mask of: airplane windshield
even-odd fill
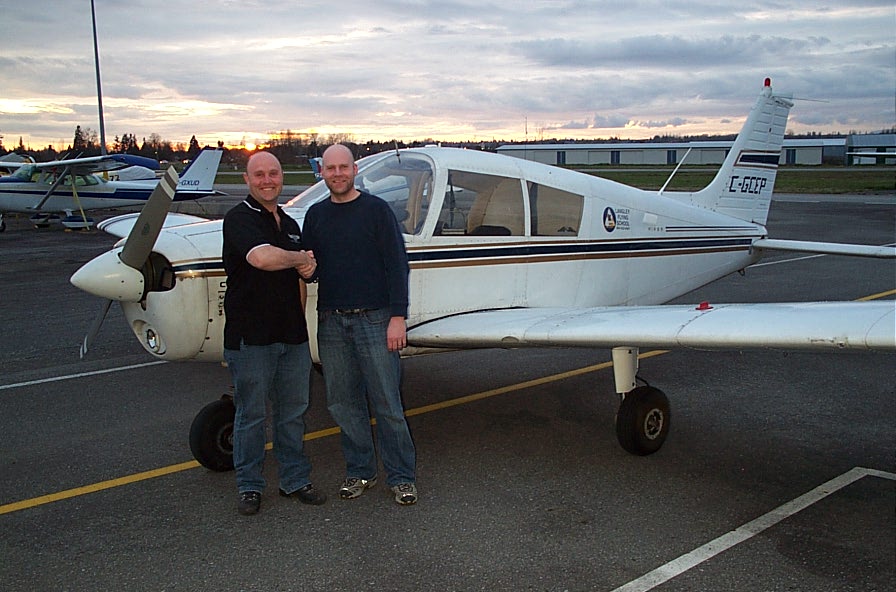
[[[32,175],[36,174],[38,171],[37,167],[30,165],[24,165],[20,167],[10,176],[22,181],[27,182],[32,182]]]
[[[424,225],[431,201],[434,174],[432,162],[424,155],[404,152],[399,154],[392,153],[386,156],[379,154],[364,158],[358,161],[359,171],[355,179],[355,186],[359,189],[381,198],[389,204],[405,234],[418,234]],[[328,191],[324,183],[320,183],[302,195],[300,200],[290,203],[291,206],[306,207],[328,196]]]

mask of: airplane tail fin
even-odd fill
[[[321,169],[322,161],[322,157],[315,157],[309,159],[309,163],[312,169],[313,174],[318,181],[322,179]]]
[[[781,153],[788,115],[793,103],[785,97],[773,94],[770,79],[766,78],[758,99],[718,173],[710,184],[701,191],[685,194],[668,193],[664,195],[741,219],[760,224],[766,223]]]
[[[193,194],[190,198],[199,197],[194,195],[200,192],[204,195],[210,195],[215,193],[213,186],[223,152],[219,149],[203,149],[188,166],[180,177],[177,189],[177,193]]]

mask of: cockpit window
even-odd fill
[[[99,181],[97,176],[91,174],[86,175],[75,175],[74,178],[76,187],[98,185]],[[61,184],[64,186],[71,186],[72,182],[72,175],[67,175]]]
[[[38,175],[38,168],[32,165],[23,165],[16,170],[11,176],[15,178],[24,182],[32,182],[32,175]]]
[[[358,189],[377,196],[389,204],[404,234],[418,234],[424,225],[432,197],[433,167],[429,159],[422,155],[404,152],[399,154],[375,155],[358,161],[359,171],[355,180],[355,185]],[[321,182],[288,205],[296,207],[306,207],[326,197],[329,193],[325,183]]]
[[[359,172],[355,184],[358,189],[377,196],[388,202],[405,234],[419,234],[425,221],[431,199],[433,175],[432,167],[428,159],[408,153],[393,154],[369,168]]]

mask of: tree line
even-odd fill
[[[445,142],[429,138],[418,141],[406,142],[399,140],[357,142],[351,134],[331,134],[323,137],[315,133],[307,134],[286,130],[269,134],[268,142],[256,149],[270,151],[285,165],[307,165],[310,158],[319,157],[328,146],[338,143],[348,146],[358,158],[385,151],[436,144],[444,146],[495,152],[499,146],[517,144],[549,144],[616,143],[624,141],[618,138],[595,139],[553,138],[521,142],[504,140]],[[135,134],[126,133],[115,137],[107,146],[107,152],[132,154],[169,162],[191,161],[203,148],[194,134],[188,143],[173,143],[154,133],[139,140]],[[75,130],[72,142],[62,153],[51,146],[37,150],[24,146],[21,137],[17,147],[10,149],[5,148],[0,134],[0,156],[12,152],[29,155],[37,161],[55,160],[63,157],[92,156],[102,154],[97,131],[79,126]],[[666,134],[643,140],[624,140],[628,142],[659,143],[697,141],[731,141],[737,134],[686,136],[678,136]],[[223,150],[222,166],[238,170],[244,167],[251,151],[244,148],[228,148],[219,140],[216,147]],[[811,132],[804,134],[794,134],[788,131],[787,138],[840,138],[846,135],[838,133],[826,134]],[[879,133],[894,133],[895,127]]]
[[[409,142],[398,140],[357,142],[351,134],[332,134],[324,136],[315,133],[307,134],[286,130],[270,134],[266,143],[258,146],[257,150],[266,150],[274,154],[285,165],[307,165],[310,158],[319,157],[328,146],[338,143],[348,146],[358,158],[385,151],[433,144],[493,151],[506,142],[465,142],[441,143],[431,139]],[[107,153],[126,153],[151,158],[161,162],[178,162],[192,160],[205,146],[201,146],[194,134],[188,144],[171,142],[154,133],[139,140],[136,135],[126,133],[115,137],[107,146]],[[95,156],[102,154],[98,133],[94,130],[77,126],[72,141],[65,150],[57,151],[52,145],[38,150],[24,145],[20,137],[18,146],[9,150],[4,146],[0,135],[0,156],[12,152],[31,156],[37,161],[56,160],[65,157]],[[242,169],[253,151],[244,148],[226,147],[222,141],[218,141],[216,147],[224,152],[221,162],[224,168]]]

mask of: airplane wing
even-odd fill
[[[800,350],[840,350],[844,349],[896,351],[896,300],[869,302],[832,302],[626,306],[599,307],[586,309],[552,308],[523,308],[464,313],[427,322],[409,329],[408,342],[410,346],[443,348],[592,347],[640,347],[717,349],[772,348]]]
[[[159,162],[153,159],[129,154],[107,154],[107,155],[73,158],[42,162],[2,162],[3,168],[18,168],[26,165],[35,169],[63,169],[70,167],[71,174],[88,174],[98,172],[115,170],[132,166],[139,166],[154,170],[159,170]]]

